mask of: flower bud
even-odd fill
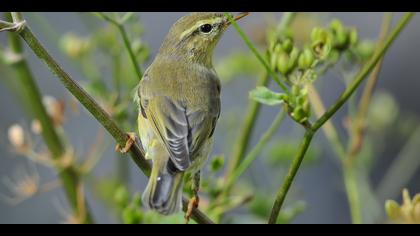
[[[320,59],[324,59],[327,58],[332,46],[332,40],[330,32],[329,34],[325,29],[317,28],[318,27],[314,28],[311,34],[312,44],[312,49],[315,56]]]
[[[295,107],[295,108],[291,114],[292,118],[296,121],[300,123],[305,121],[307,119],[306,114],[304,111],[304,109],[300,106],[299,106]]]
[[[349,35],[349,40],[350,46],[355,46],[357,44],[359,39],[358,38],[358,33],[357,29],[354,28],[350,30]]]
[[[59,101],[55,98],[51,96],[44,96],[43,99],[43,103],[46,109],[48,114],[51,118],[55,126],[60,126],[63,124],[64,120],[64,103],[61,101]]]
[[[288,38],[286,38],[282,43],[282,48],[286,53],[290,53],[292,51],[293,47],[293,43],[292,39]]]
[[[289,72],[293,70],[296,67],[298,58],[300,53],[298,48],[297,47],[293,47],[292,51],[290,52],[288,66],[288,70]]]
[[[74,59],[78,58],[84,55],[88,52],[90,48],[90,44],[89,39],[85,38],[82,38],[71,33],[68,33],[61,38],[60,43],[60,47],[63,52],[64,53],[71,58]]]
[[[336,32],[343,31],[344,29],[344,27],[341,21],[337,19],[333,19],[330,24],[330,26],[331,30]]]
[[[305,48],[303,52],[299,55],[298,63],[298,67],[303,70],[305,70],[311,68],[314,61],[314,57],[311,50],[307,48]]]
[[[284,52],[283,52],[278,55],[277,68],[278,69],[280,73],[284,75],[288,73],[289,64],[288,66],[289,60],[289,56]]]
[[[17,124],[13,124],[15,125],[10,126],[8,130],[8,137],[9,141],[15,149],[20,150],[25,149],[27,146],[26,139],[25,141],[25,136],[23,128],[19,125]]]
[[[373,53],[375,48],[375,44],[371,41],[366,40],[357,44],[356,48],[355,49],[356,52],[363,61],[367,60],[371,57]]]
[[[37,135],[41,134],[42,130],[42,127],[39,121],[40,120],[35,119],[33,121],[32,119],[31,126],[31,131],[35,134],[39,134]]]

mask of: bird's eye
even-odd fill
[[[205,25],[201,25],[199,29],[200,29],[201,32],[205,33],[209,33],[212,29],[212,25],[210,24],[203,24]]]

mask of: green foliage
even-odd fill
[[[225,158],[224,155],[217,155],[212,158],[210,165],[210,171],[215,173],[215,172],[219,171],[223,167],[225,162]]]
[[[251,91],[249,95],[251,99],[252,99],[261,103],[272,106],[275,105],[282,104],[284,99],[287,95],[280,93],[276,93],[267,88],[263,86],[260,86],[255,89]]]
[[[352,70],[370,59],[374,53],[376,43],[369,40],[361,40],[355,28],[345,26],[339,19],[334,19],[325,27],[313,27],[310,36],[298,44],[296,33],[290,30],[290,22],[277,25],[268,27],[267,34],[266,63],[257,50],[241,31],[242,36],[257,58],[248,53],[236,51],[221,59],[216,69],[225,84],[238,76],[256,77],[263,73],[263,68],[258,64],[258,60],[264,64],[269,73],[285,93],[278,93],[268,88],[267,82],[263,82],[248,94],[251,99],[265,105],[274,106],[282,105],[293,120],[306,127],[307,132],[303,141],[299,146],[299,140],[292,138],[273,139],[263,152],[252,152],[254,157],[267,155],[268,159],[267,165],[280,169],[292,162],[291,170],[294,176],[305,155],[305,163],[311,163],[319,157],[321,151],[315,146],[308,149],[312,136],[323,123],[316,129],[311,129],[312,108],[310,104],[309,88],[326,72],[334,66],[340,67],[347,62]],[[150,57],[150,49],[142,39],[144,29],[139,23],[138,14],[99,13],[100,20],[105,19],[108,23],[104,25],[89,28],[89,34],[81,36],[70,32],[62,35],[58,45],[62,53],[68,57],[78,68],[84,77],[83,86],[106,110],[124,130],[136,130],[137,111],[132,104],[133,90],[140,79],[142,67]],[[262,193],[255,179],[244,179],[234,182],[232,189],[228,189],[229,175],[219,176],[224,169],[225,155],[214,156],[209,165],[209,174],[202,179],[200,197],[203,201],[199,208],[218,222],[229,222],[229,217],[224,218],[225,214],[239,208],[247,208],[249,212],[232,222],[241,222],[248,217],[258,222],[266,219],[275,208],[272,204],[272,193]],[[344,166],[347,195],[355,200],[350,202],[352,213],[357,208],[361,208],[364,222],[374,222],[378,213],[378,203],[372,190],[366,169],[370,166],[373,159],[375,144],[374,137],[382,135],[384,130],[388,128],[398,120],[399,112],[398,104],[389,94],[379,93],[373,97],[368,117],[369,130],[376,131],[373,136],[366,135],[363,146],[357,153],[358,162],[352,163],[358,169],[352,173],[350,167]],[[94,193],[116,212],[121,222],[129,224],[148,223],[184,223],[183,213],[167,217],[147,210],[141,201],[141,193],[131,192],[126,181],[117,176],[112,178],[104,177],[93,181]],[[292,204],[282,210],[272,223],[289,223],[307,207],[304,202],[291,199]],[[391,201],[386,204],[387,213],[394,219],[408,213],[402,206],[400,210],[397,203]],[[14,54],[5,48],[0,48],[3,61],[11,65],[22,59],[21,55]],[[289,174],[276,199],[276,205],[281,205],[293,179]],[[191,196],[191,172],[185,175],[184,191]],[[251,134],[257,114],[246,121],[251,124],[246,133]],[[254,111],[258,114],[260,108],[251,102]],[[293,14],[289,14],[285,17],[289,21],[293,20]],[[262,139],[269,139],[273,136],[265,133]],[[245,151],[254,149],[243,144]],[[414,205],[411,210],[415,213],[418,207]],[[347,122],[351,125],[353,117],[349,117]],[[277,73],[282,81],[276,78]],[[355,92],[350,90],[349,95]],[[341,101],[346,102],[348,97]],[[413,200],[415,204],[418,197]]]

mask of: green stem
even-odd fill
[[[232,174],[239,164],[244,156],[254,129],[256,120],[258,116],[260,110],[261,104],[255,101],[250,101],[241,130],[238,136],[237,142],[234,144],[232,156],[229,163],[225,176],[226,179],[230,179]],[[266,86],[269,82],[269,74],[273,77],[278,79],[277,75],[273,72],[254,46],[234,20],[232,23],[243,39],[251,50],[266,68],[267,74],[261,77],[257,82],[256,86]],[[280,29],[286,29],[292,22],[296,13],[286,12],[282,18],[280,24]],[[232,21],[230,14],[226,14],[229,18]],[[287,88],[284,90],[287,91]],[[225,192],[228,193],[229,191]]]
[[[402,30],[407,25],[410,20],[414,15],[414,13],[406,13],[398,23],[398,24],[382,46],[378,49],[369,62],[363,67],[349,86],[345,91],[330,109],[319,119],[315,122],[313,126],[313,130],[317,130],[343,106],[343,105],[353,93],[364,79],[372,70],[387,51],[396,38]]]
[[[23,58],[12,65],[17,73],[21,90],[25,94],[25,98],[27,98],[27,102],[32,111],[33,116],[37,118],[41,124],[42,130],[41,134],[46,145],[52,156],[56,160],[62,158],[65,153],[65,146],[57,133],[52,121],[45,108],[42,102],[42,97],[37,85],[33,77],[26,60]],[[72,166],[64,169],[57,169],[66,194],[70,204],[76,213],[78,213],[78,207],[77,188],[80,182],[80,177],[74,167]],[[12,51],[17,54],[22,55],[23,49],[20,39],[15,34],[11,33],[9,35],[9,39]],[[85,206],[86,212],[84,219],[84,223],[93,223],[93,219],[87,206]]]
[[[98,14],[104,19],[109,22],[115,25],[119,31],[123,39],[124,44],[126,49],[128,53],[139,80],[141,80],[143,76],[143,74],[140,68],[140,64],[139,64],[135,55],[132,49],[131,43],[129,39],[128,35],[124,27],[124,25],[114,19],[111,18],[105,14],[99,12]]]
[[[284,12],[282,18],[281,22],[280,23],[278,28],[279,32],[283,31],[283,30],[288,28],[295,18],[297,14],[296,12]]]
[[[231,159],[230,159],[225,177],[226,179],[230,179],[232,174],[239,164],[243,158],[247,148],[254,129],[257,118],[262,104],[255,101],[250,101],[247,110],[244,121],[241,128],[236,142],[233,147],[233,151]],[[264,75],[258,80],[256,86],[266,86],[269,81],[269,75]]]
[[[275,223],[291,184],[298,170],[315,132],[325,124],[344,104],[359,86],[363,80],[364,80],[386,52],[399,34],[405,27],[413,16],[415,13],[406,13],[399,22],[385,42],[382,46],[378,48],[371,60],[362,68],[353,81],[340,97],[328,111],[315,122],[313,126],[306,131],[304,139],[300,147],[298,154],[292,163],[285,179],[276,196],[276,199],[271,212],[269,220],[271,224]]]
[[[270,216],[268,223],[271,224],[275,224],[277,221],[278,215],[282,206],[289,189],[300,166],[307,150],[308,149],[314,134],[312,130],[308,129],[300,146],[299,151],[296,157],[292,162],[289,169],[284,181],[277,194]]]
[[[282,111],[277,114],[277,115],[270,126],[260,139],[260,140],[249,153],[240,164],[234,171],[231,176],[227,181],[227,183],[224,191],[228,193],[233,185],[242,174],[248,169],[251,164],[259,154],[260,154],[262,150],[273,135],[278,129],[285,117],[286,111]]]
[[[139,64],[137,59],[132,49],[131,44],[126,31],[123,25],[119,25],[117,26],[123,39],[124,43],[125,46],[128,52],[134,68],[137,74],[139,80],[141,80],[143,76],[143,74],[140,68],[140,64]]]
[[[258,60],[262,63],[266,70],[284,92],[288,93],[288,88],[282,83],[277,75],[270,67],[263,57],[258,51],[251,41],[246,35],[230,14],[226,13],[225,14],[228,18],[243,40],[249,48],[254,54]],[[287,23],[290,24],[290,17],[287,17]],[[285,26],[287,26],[287,24],[283,23]]]
[[[350,139],[345,159],[342,163],[344,174],[344,179],[346,190],[346,192],[350,208],[351,217],[354,224],[361,224],[363,221],[362,210],[361,212],[362,206],[360,200],[360,193],[357,179],[357,175],[354,174],[355,169],[354,162],[360,151],[363,144],[365,120],[366,119],[370,102],[381,68],[383,57],[376,63],[370,76],[367,81],[359,103],[359,108],[351,124],[351,128],[349,130],[349,135]],[[392,13],[385,13],[379,37],[378,48],[384,44],[392,21]]]
[[[115,122],[111,118],[83,88],[68,75],[47,51],[31,31],[28,26],[26,26],[19,31],[19,35],[25,40],[27,44],[33,51],[37,55],[39,59],[45,63],[48,67],[60,80],[67,89],[94,117],[111,135],[116,140],[118,144],[124,147],[129,138],[127,134],[119,128]],[[146,176],[150,176],[150,166],[144,157],[144,151],[141,145],[137,142],[131,146],[129,151],[131,158]],[[193,209],[192,217],[196,222],[206,224],[213,223],[210,219],[204,216],[204,214],[197,209]]]
[[[348,200],[350,209],[350,213],[353,225],[354,224],[361,224],[362,222],[362,216],[360,198],[359,188],[357,182],[357,175],[355,175],[354,171],[355,169],[351,166],[345,165],[344,163],[343,167],[344,177],[344,182]]]
[[[364,133],[365,123],[368,113],[370,102],[372,96],[381,70],[383,57],[377,64],[373,70],[370,77],[367,81],[360,100],[359,104],[359,108],[352,122],[350,133],[350,140],[348,149],[349,161],[352,161],[357,155],[362,147]],[[384,42],[388,33],[392,20],[392,13],[385,13],[380,33],[378,42],[378,46],[381,46]]]

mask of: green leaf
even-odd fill
[[[210,170],[214,173],[221,169],[223,166],[225,162],[224,155],[216,155],[218,156],[214,156],[212,159],[210,167]]]
[[[283,103],[283,101],[286,95],[282,93],[278,93],[274,92],[263,86],[258,86],[258,87],[250,92],[250,98],[261,103],[272,106],[277,105]]]

